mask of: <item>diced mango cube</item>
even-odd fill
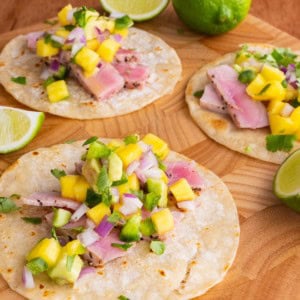
[[[269,119],[270,127],[272,134],[293,134],[297,129],[297,124],[289,117],[283,117],[279,115],[273,114],[269,114]]]
[[[36,49],[36,54],[41,57],[50,57],[58,54],[59,52],[59,48],[57,48],[53,47],[50,43],[46,43],[44,38],[37,40]]]
[[[99,224],[105,215],[109,216],[111,213],[110,208],[106,205],[104,203],[100,203],[95,206],[87,211],[87,216],[97,225]]]
[[[138,179],[136,175],[136,174],[133,173],[132,175],[128,176],[128,181],[125,183],[121,185],[117,186],[120,196],[121,196],[125,193],[129,193],[132,191],[138,191],[140,188],[139,180]]]
[[[289,101],[290,100],[297,99],[298,94],[298,90],[296,89],[295,89],[289,85],[288,86],[286,90],[285,100]]]
[[[267,109],[270,114],[280,114],[280,113],[282,110],[285,104],[283,103],[285,102],[275,100],[271,100],[268,105],[268,108]]]
[[[167,143],[155,135],[150,133],[143,137],[142,141],[151,146],[152,146],[152,151],[158,156],[162,159],[166,158],[166,157],[169,153],[169,148]]]
[[[79,202],[84,202],[86,199],[87,190],[91,187],[90,186],[89,184],[83,176],[79,176],[79,177],[74,187],[74,200],[78,201]]]
[[[266,85],[266,82],[264,78],[261,74],[258,74],[252,82],[247,86],[246,91],[248,95],[254,99],[259,100],[262,98],[259,95],[259,94]]]
[[[291,120],[296,124],[298,130],[299,128],[300,130],[300,106],[299,106],[295,108],[292,112],[290,116]]]
[[[174,227],[174,221],[173,216],[169,208],[165,208],[153,213],[152,212],[151,219],[158,234],[163,234],[167,232],[172,230]]]
[[[95,38],[93,39],[88,40],[86,45],[87,47],[88,48],[94,51],[95,51],[99,48],[100,44],[100,41],[99,43],[98,39]]]
[[[41,240],[37,243],[37,244],[28,254],[26,258],[28,262],[29,261],[36,258],[40,258],[44,260],[48,265],[49,268],[53,267],[55,264],[60,254],[61,248],[61,247],[59,243],[56,239],[52,238],[45,238]]]
[[[100,45],[97,51],[97,52],[102,59],[107,62],[112,62],[116,53],[120,47],[120,44],[116,41],[112,39],[105,39]]]
[[[61,25],[63,26],[67,25],[72,24],[72,21],[70,22],[67,17],[69,12],[70,11],[72,10],[72,6],[73,5],[69,4],[68,5],[64,7],[59,11],[58,15],[58,19]]]
[[[78,239],[68,242],[62,249],[62,251],[66,253],[66,254],[70,256],[75,255],[80,255],[85,253],[85,248]]]
[[[277,81],[282,82],[284,79],[285,81],[285,74],[280,70],[279,69],[266,64],[264,64],[260,73],[264,78],[267,81]]]
[[[59,28],[55,33],[55,35],[65,38],[67,38],[70,33],[71,32],[63,28]]]
[[[122,36],[124,38],[126,38],[127,37],[129,32],[128,28],[125,28],[121,29],[114,29],[114,34],[118,34]]]
[[[86,198],[86,195],[87,191],[90,187],[88,183],[84,177],[80,175],[67,175],[60,178],[61,192],[62,197],[67,198],[69,198],[75,200],[79,202],[84,202]]]
[[[128,144],[117,149],[116,152],[121,159],[125,168],[127,168],[127,166],[135,160],[139,160],[142,154],[142,150],[140,146],[137,144]]]
[[[97,53],[94,51],[86,47],[82,47],[77,53],[75,56],[75,63],[80,66],[86,71],[90,73],[93,72],[99,63],[100,61],[100,59]]]
[[[53,103],[56,102],[67,99],[69,96],[69,92],[65,81],[63,80],[59,80],[47,85],[46,89],[48,96],[49,101]]]
[[[286,89],[282,86],[281,82],[277,81],[268,81],[266,84],[270,86],[263,92],[261,92],[261,96],[265,98],[266,100],[273,99],[279,101],[281,101],[285,99],[286,93]]]
[[[171,192],[174,196],[177,202],[184,201],[193,200],[195,197],[195,195],[191,187],[188,182],[185,178],[181,178],[170,186],[169,187],[169,188]]]
[[[121,140],[113,140],[111,141],[107,144],[108,148],[114,151],[115,150],[120,147],[125,145],[123,141]]]

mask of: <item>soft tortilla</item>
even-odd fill
[[[269,128],[257,129],[253,130],[249,129],[241,129],[235,126],[229,115],[215,113],[200,106],[200,102],[198,98],[193,95],[196,91],[202,90],[209,81],[206,74],[208,69],[221,64],[233,64],[235,57],[235,53],[230,53],[203,67],[193,75],[188,84],[186,90],[186,100],[192,117],[201,129],[211,138],[217,142],[233,150],[252,157],[278,164],[282,163],[289,153],[280,151],[275,152],[271,152],[266,149],[266,137],[270,132]],[[269,52],[274,48],[268,45],[247,44],[252,48],[265,52]],[[300,144],[298,141],[292,150],[293,151],[300,148]]]
[[[142,241],[128,251],[127,255],[108,263],[96,273],[89,274],[77,281],[74,287],[56,285],[45,276],[35,276],[36,288],[27,291],[23,286],[21,276],[25,260],[25,256],[37,241],[46,236],[50,229],[45,225],[33,225],[24,222],[21,217],[29,213],[24,208],[20,211],[4,215],[0,213],[0,269],[1,273],[11,288],[26,297],[33,300],[48,299],[84,299],[88,300],[101,299],[117,299],[121,294],[133,300],[144,299],[187,299],[203,294],[210,288],[222,280],[234,260],[238,245],[239,237],[239,222],[236,208],[233,198],[224,183],[212,172],[194,162],[196,168],[205,180],[206,188],[196,200],[199,206],[194,212],[185,213],[184,217],[166,241],[166,252],[160,256],[149,252],[149,242]],[[63,168],[69,173],[75,172],[74,162],[79,161],[84,149],[80,143],[57,145],[50,148],[42,148],[24,155],[5,172],[0,179],[0,196],[7,196],[17,193],[25,196],[33,192],[59,190],[58,180],[49,173],[51,168]],[[189,160],[189,159],[172,151],[166,160],[170,161]],[[40,208],[32,208],[36,215]]]
[[[8,92],[14,96],[18,101],[36,110],[42,111],[61,116],[78,119],[90,119],[111,117],[128,113],[138,110],[163,96],[172,92],[181,75],[181,62],[174,49],[172,48],[159,38],[142,30],[132,28],[127,38],[122,45],[126,49],[135,49],[141,53],[141,62],[150,68],[150,76],[144,88],[131,90],[125,89],[108,99],[100,101],[96,100],[80,86],[76,80],[71,78],[67,80],[70,96],[67,100],[54,103],[49,103],[45,90],[42,85],[43,80],[40,78],[42,65],[40,58],[27,49],[27,40],[25,35],[18,36],[9,42],[3,50],[0,56],[0,82]],[[25,76],[28,84],[24,85],[17,84],[11,81],[11,77],[17,77],[20,76]]]

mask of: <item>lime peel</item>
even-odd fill
[[[0,136],[0,154],[12,152],[20,149],[28,144],[36,135],[39,131],[43,123],[45,116],[43,112],[38,112],[28,111],[20,109],[9,107],[0,106],[0,129],[1,127]]]
[[[149,1],[131,0],[100,0],[102,7],[107,11],[111,13],[123,13],[128,15],[132,20],[137,21],[144,21],[149,20],[153,18],[159,14],[168,6],[169,0],[153,0]]]

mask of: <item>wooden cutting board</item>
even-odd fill
[[[240,43],[251,42],[269,43],[279,46],[300,49],[300,41],[250,15],[239,27],[225,35],[217,37],[206,37],[193,33],[184,27],[172,10],[168,9],[160,16],[152,21],[137,26],[159,36],[176,49],[182,61],[183,67],[182,79],[177,85],[174,93],[139,111],[123,116],[101,120],[83,121],[65,119],[47,114],[42,130],[30,145],[15,153],[7,155],[0,155],[0,174],[21,155],[38,147],[47,146],[73,139],[83,139],[89,136],[112,137],[122,137],[135,132],[142,134],[153,132],[167,141],[173,150],[180,152],[212,170],[223,179],[234,196],[238,209],[241,227],[241,236],[239,249],[233,265],[224,281],[214,287],[200,299],[300,299],[300,216],[282,205],[272,194],[272,180],[278,166],[252,159],[224,148],[207,138],[191,119],[184,98],[185,87],[192,74],[201,66],[227,52],[236,50]],[[41,24],[0,35],[0,49],[12,38],[18,34],[51,27],[48,25]],[[4,280],[0,278],[0,299],[24,299],[10,290]],[[25,108],[17,102],[0,87],[0,105]]]

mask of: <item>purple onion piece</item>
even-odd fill
[[[83,277],[88,274],[93,273],[95,272],[95,268],[93,267],[83,267],[81,271],[77,280],[81,279]]]
[[[109,217],[105,216],[104,217],[98,226],[95,227],[94,231],[95,231],[103,238],[104,238],[109,235],[109,234],[114,227],[115,226],[106,219]]]
[[[51,61],[50,65],[50,69],[55,72],[57,72],[59,70],[60,64],[58,60],[55,59]]]
[[[113,37],[114,38],[116,42],[120,43],[122,40],[122,36],[119,34],[114,34]]]

